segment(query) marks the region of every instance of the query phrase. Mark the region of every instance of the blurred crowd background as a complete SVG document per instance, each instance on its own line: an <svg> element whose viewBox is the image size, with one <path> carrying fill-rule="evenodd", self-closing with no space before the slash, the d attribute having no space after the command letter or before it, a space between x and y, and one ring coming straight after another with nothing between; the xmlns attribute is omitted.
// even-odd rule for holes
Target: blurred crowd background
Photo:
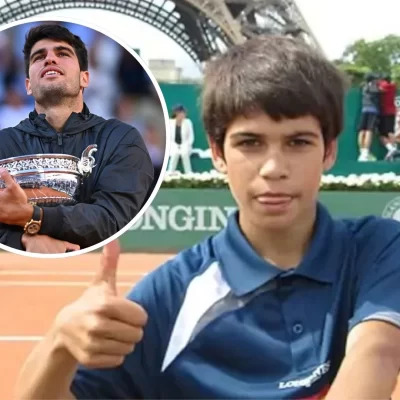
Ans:
<svg viewBox="0 0 400 400"><path fill-rule="evenodd" d="M160 101L154 86L146 72L140 64L126 49L110 38L97 31L81 25L65 22L51 21L51 23L62 25L81 38L87 47L89 56L90 83L84 94L84 100L91 112L105 118L117 118L137 128L142 135L152 158L156 174L154 185L161 171L164 156L166 131L164 118ZM17 125L20 121L28 117L29 112L34 109L34 99L26 94L23 55L23 48L26 34L30 28L42 22L33 22L16 26L0 32L0 130L4 128Z"/></svg>

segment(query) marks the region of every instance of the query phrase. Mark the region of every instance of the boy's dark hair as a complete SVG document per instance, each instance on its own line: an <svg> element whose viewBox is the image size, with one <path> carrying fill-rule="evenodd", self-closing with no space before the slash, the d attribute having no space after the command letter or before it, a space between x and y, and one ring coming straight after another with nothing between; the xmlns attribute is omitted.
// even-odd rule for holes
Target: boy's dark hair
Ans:
<svg viewBox="0 0 400 400"><path fill-rule="evenodd" d="M202 99L202 118L208 137L222 152L227 127L237 116L248 116L255 112L263 111L273 119L292 118L310 115L319 120L325 144L335 139L342 131L344 112L344 98L347 84L343 74L320 53L298 39L280 36L258 36L232 48L208 64L205 71Z"/></svg>
<svg viewBox="0 0 400 400"><path fill-rule="evenodd" d="M57 24L42 24L30 29L30 31L26 34L23 52L24 56L25 70L26 77L29 78L30 55L33 47L37 42L44 39L48 39L65 42L72 46L77 56L81 72L82 71L88 71L88 53L85 45L79 36L73 34L66 28Z"/></svg>

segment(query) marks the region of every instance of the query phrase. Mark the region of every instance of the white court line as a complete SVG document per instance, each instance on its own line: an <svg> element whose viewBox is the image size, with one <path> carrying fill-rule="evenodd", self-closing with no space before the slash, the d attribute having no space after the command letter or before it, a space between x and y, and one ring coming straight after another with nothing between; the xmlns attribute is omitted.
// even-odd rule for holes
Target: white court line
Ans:
<svg viewBox="0 0 400 400"><path fill-rule="evenodd" d="M0 342L35 342L39 341L43 339L43 336L0 336Z"/></svg>
<svg viewBox="0 0 400 400"><path fill-rule="evenodd" d="M49 281L5 281L0 283L0 287L49 287L53 286L64 287L88 287L90 284L90 282L83 282L75 281L77 282ZM133 287L135 282L118 282L117 285L119 287Z"/></svg>
<svg viewBox="0 0 400 400"><path fill-rule="evenodd" d="M0 275L15 276L23 275L36 276L45 276L49 275L64 276L94 276L96 273L96 271L79 271L75 272L71 271L58 271L50 270L52 271L38 270L10 270L8 271L0 270ZM147 273L135 272L117 272L117 276L121 276L128 277L130 276L135 277L142 277L147 275Z"/></svg>

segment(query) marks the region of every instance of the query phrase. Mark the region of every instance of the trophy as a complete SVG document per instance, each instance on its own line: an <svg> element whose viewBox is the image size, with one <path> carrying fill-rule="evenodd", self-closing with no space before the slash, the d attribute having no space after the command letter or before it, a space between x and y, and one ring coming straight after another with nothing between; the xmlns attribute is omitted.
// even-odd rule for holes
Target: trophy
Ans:
<svg viewBox="0 0 400 400"><path fill-rule="evenodd" d="M0 168L5 168L26 193L29 201L32 205L43 206L73 205L78 202L78 198L83 179L90 175L93 169L96 165L93 153L97 151L97 145L93 144L88 146L82 153L81 158L69 155L59 154L37 154L14 157L0 160ZM0 179L0 190L5 189L5 182Z"/></svg>

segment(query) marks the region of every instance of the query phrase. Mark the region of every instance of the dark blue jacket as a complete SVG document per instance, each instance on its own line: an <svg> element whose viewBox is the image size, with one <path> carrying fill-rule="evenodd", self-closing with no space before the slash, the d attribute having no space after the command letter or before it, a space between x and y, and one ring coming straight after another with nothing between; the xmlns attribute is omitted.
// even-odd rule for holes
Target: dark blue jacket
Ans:
<svg viewBox="0 0 400 400"><path fill-rule="evenodd" d="M91 113L85 104L82 113L72 113L66 123L62 132L58 134L47 121L44 114L39 114L35 111L31 112L27 118L14 127L0 131L0 159L31 154L55 153L72 155L80 158L84 149L91 144L97 144L97 150L94 154L96 165L89 177L85 178L81 187L77 205L71 206L44 207L43 222L40 234L45 234L57 239L64 240L80 245L82 249L96 244L115 234L130 222L140 210L153 180L154 169L148 152L140 133L133 127L115 119L107 120ZM21 241L24 228L0 224L0 243L24 251Z"/></svg>

